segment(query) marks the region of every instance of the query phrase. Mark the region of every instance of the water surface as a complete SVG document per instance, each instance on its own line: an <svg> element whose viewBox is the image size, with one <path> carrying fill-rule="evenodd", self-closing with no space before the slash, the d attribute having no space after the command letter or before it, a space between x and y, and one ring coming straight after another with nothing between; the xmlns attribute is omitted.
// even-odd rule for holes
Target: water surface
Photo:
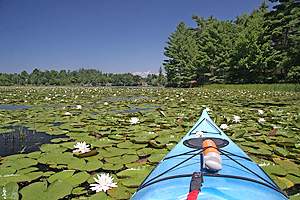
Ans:
<svg viewBox="0 0 300 200"><path fill-rule="evenodd" d="M65 138L68 136L62 135L50 135L46 133L42 132L38 132L34 130L30 130L26 127L22 126L10 126L12 127L8 127L13 130L13 131L6 133L0 134L0 156L6 156L15 154L20 153L29 153L31 152L40 150L39 148L42 144L51 143L51 140L55 138Z"/></svg>

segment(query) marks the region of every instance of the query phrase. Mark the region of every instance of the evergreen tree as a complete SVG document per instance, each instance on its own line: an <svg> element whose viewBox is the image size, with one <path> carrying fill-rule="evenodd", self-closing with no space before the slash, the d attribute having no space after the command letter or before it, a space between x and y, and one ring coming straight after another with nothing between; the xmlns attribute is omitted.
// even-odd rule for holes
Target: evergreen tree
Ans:
<svg viewBox="0 0 300 200"><path fill-rule="evenodd" d="M195 37L195 32L187 27L182 21L177 27L175 32L171 34L167 43L167 47L165 47L165 56L169 58L163 62L163 64L167 73L167 77L168 85L173 86L187 86L191 80L193 80L197 78L196 70L198 65L199 57L199 52L197 43Z"/></svg>
<svg viewBox="0 0 300 200"><path fill-rule="evenodd" d="M265 24L267 28L267 31L272 41L272 45L278 52L276 56L279 61L276 72L276 76L279 81L283 81L288 78L291 82L292 81L300 77L299 71L300 63L300 2L295 0L272 0L272 2L276 2L276 4L273 8L273 10L266 15L266 20Z"/></svg>
<svg viewBox="0 0 300 200"><path fill-rule="evenodd" d="M272 71L275 66L276 68L276 60L274 56L276 52L271 46L270 40L266 37L264 37L265 30L264 23L264 16L267 12L267 8L264 3L259 9L254 11L250 16L244 15L236 20L236 34L235 39L233 43L233 49L231 57L230 67L228 72L228 76L229 82L246 83L250 83L272 81Z"/></svg>
<svg viewBox="0 0 300 200"><path fill-rule="evenodd" d="M233 34L234 28L232 23L228 21L219 21L211 16L206 20L200 17L193 16L193 18L197 24L197 28L195 29L197 33L197 40L199 48L199 65L197 70L198 76L201 80L205 80L204 73L211 82L224 82L226 76L226 72L229 68L230 54L232 48Z"/></svg>

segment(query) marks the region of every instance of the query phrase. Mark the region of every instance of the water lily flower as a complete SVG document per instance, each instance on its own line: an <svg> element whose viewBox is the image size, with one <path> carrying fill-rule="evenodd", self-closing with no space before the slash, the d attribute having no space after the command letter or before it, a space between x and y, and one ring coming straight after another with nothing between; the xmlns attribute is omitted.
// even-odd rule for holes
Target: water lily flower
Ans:
<svg viewBox="0 0 300 200"><path fill-rule="evenodd" d="M86 153L92 150L88 147L91 145L87 145L86 142L78 142L74 145L74 149L75 148L77 149L73 150L73 153Z"/></svg>
<svg viewBox="0 0 300 200"><path fill-rule="evenodd" d="M258 164L260 167L270 166L272 164L265 162Z"/></svg>
<svg viewBox="0 0 300 200"><path fill-rule="evenodd" d="M184 101L183 97L181 100L180 98L180 102L184 102Z"/></svg>
<svg viewBox="0 0 300 200"><path fill-rule="evenodd" d="M106 106L109 105L108 102L104 102L105 107Z"/></svg>
<svg viewBox="0 0 300 200"><path fill-rule="evenodd" d="M7 192L5 187L3 187L2 195L3 199L6 199L7 197Z"/></svg>
<svg viewBox="0 0 300 200"><path fill-rule="evenodd" d="M240 122L241 117L236 115L234 115L233 118L233 122L238 123Z"/></svg>
<svg viewBox="0 0 300 200"><path fill-rule="evenodd" d="M65 112L64 115L69 116L73 115L69 112Z"/></svg>
<svg viewBox="0 0 300 200"><path fill-rule="evenodd" d="M264 111L260 109L258 110L257 110L259 115L263 115L264 113Z"/></svg>
<svg viewBox="0 0 300 200"><path fill-rule="evenodd" d="M80 105L76 105L76 109L82 109L82 106Z"/></svg>
<svg viewBox="0 0 300 200"><path fill-rule="evenodd" d="M93 179L97 182L93 184L90 184L91 188L90 189L97 192L103 191L105 192L110 189L114 187L117 187L117 184L113 182L113 178L107 173L101 173L100 176L97 174L97 178L95 178Z"/></svg>
<svg viewBox="0 0 300 200"><path fill-rule="evenodd" d="M258 121L259 123L263 124L266 120L263 118L259 118Z"/></svg>
<svg viewBox="0 0 300 200"><path fill-rule="evenodd" d="M203 137L204 133L201 131L197 131L195 134L196 137Z"/></svg>
<svg viewBox="0 0 300 200"><path fill-rule="evenodd" d="M137 124L139 120L137 117L133 117L130 119L130 123L133 124Z"/></svg>
<svg viewBox="0 0 300 200"><path fill-rule="evenodd" d="M221 124L220 127L221 129L226 130L229 128L227 124Z"/></svg>

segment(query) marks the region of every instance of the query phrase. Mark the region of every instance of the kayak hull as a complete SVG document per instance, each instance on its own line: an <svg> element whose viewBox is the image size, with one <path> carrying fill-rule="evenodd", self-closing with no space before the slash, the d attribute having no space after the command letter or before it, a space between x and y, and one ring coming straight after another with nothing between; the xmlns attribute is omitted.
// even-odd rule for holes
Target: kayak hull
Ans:
<svg viewBox="0 0 300 200"><path fill-rule="evenodd" d="M177 199L184 200L189 192L191 179L193 173L202 171L204 176L201 191L198 196L198 200L207 199L253 199L253 198L278 200L287 198L278 187L260 167L255 163L212 121L205 109L200 118L194 126L170 152L166 156L149 175L144 181L136 193L132 196L131 200L150 200L159 199L163 200L172 199ZM208 137L222 139L228 141L227 146L222 147L221 150L230 154L225 153L221 155L222 159L222 169L217 172L210 172L204 169L200 153L196 154L200 150L186 146L183 142L192 139L197 138L196 133L200 131L203 133L203 137Z"/></svg>

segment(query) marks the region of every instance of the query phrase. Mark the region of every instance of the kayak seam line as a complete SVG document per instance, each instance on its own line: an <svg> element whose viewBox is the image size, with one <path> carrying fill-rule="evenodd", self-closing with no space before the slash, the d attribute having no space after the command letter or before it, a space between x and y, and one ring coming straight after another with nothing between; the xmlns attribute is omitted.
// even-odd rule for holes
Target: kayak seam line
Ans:
<svg viewBox="0 0 300 200"><path fill-rule="evenodd" d="M146 185L152 182L156 179L160 177L161 176L162 176L168 172L179 166L189 160L198 155L198 153L196 154L195 154L186 159L182 161L176 165L168 169L154 177L141 185L139 188L142 188L144 184L145 185ZM198 152L200 153L202 152Z"/></svg>
<svg viewBox="0 0 300 200"><path fill-rule="evenodd" d="M230 155L225 154L222 152L224 151L220 149L220 153L221 151L223 154L224 155L230 159L231 160L233 161L244 168L249 171L253 174L255 175L262 180L275 187L277 187L277 186L265 179L261 176L252 170L242 164L229 156Z"/></svg>

